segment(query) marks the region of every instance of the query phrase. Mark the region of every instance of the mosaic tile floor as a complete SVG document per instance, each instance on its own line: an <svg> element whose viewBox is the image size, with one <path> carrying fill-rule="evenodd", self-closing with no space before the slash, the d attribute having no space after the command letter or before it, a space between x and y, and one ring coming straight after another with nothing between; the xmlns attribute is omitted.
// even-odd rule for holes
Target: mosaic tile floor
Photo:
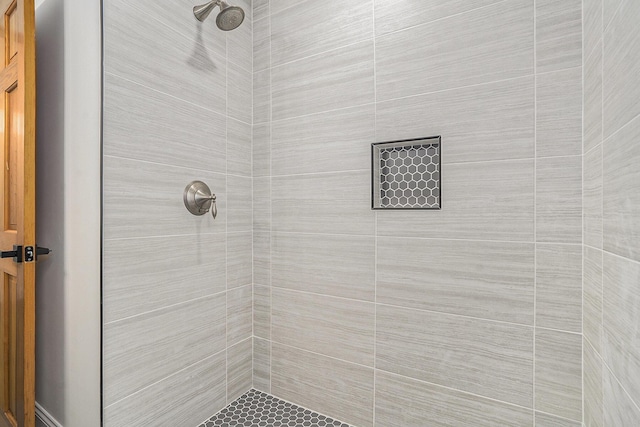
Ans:
<svg viewBox="0 0 640 427"><path fill-rule="evenodd" d="M332 419L296 405L286 402L268 394L255 390L250 390L211 418L198 427L352 427L345 423Z"/></svg>

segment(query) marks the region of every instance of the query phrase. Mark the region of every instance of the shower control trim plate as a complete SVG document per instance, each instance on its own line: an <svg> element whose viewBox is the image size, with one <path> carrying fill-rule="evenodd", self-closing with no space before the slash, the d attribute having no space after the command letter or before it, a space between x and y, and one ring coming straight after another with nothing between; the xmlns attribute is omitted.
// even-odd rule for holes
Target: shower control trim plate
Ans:
<svg viewBox="0 0 640 427"><path fill-rule="evenodd" d="M216 196L204 182L200 181L193 181L184 189L183 199L185 206L190 213L197 216L204 215L211 210L214 220L217 215Z"/></svg>

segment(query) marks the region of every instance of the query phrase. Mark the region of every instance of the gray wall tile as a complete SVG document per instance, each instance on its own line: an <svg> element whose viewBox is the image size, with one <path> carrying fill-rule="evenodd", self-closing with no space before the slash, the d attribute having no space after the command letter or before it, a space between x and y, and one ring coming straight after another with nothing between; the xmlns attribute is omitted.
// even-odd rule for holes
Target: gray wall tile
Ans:
<svg viewBox="0 0 640 427"><path fill-rule="evenodd" d="M322 2L314 1L305 1L297 3L279 13L272 15L271 22L272 63L275 66L365 40L371 38L373 34L373 0L352 0L347 2L340 0L326 0Z"/></svg>
<svg viewBox="0 0 640 427"><path fill-rule="evenodd" d="M640 424L640 410L637 404L630 399L628 394L615 377L607 370L603 370L604 408L604 426L634 427Z"/></svg>
<svg viewBox="0 0 640 427"><path fill-rule="evenodd" d="M177 305L105 325L103 333L104 371L104 403L105 407L138 391L225 348L225 320L224 316L225 294L216 295Z"/></svg>
<svg viewBox="0 0 640 427"><path fill-rule="evenodd" d="M534 248L533 244L494 242L451 241L397 238L379 238L377 251L377 302L395 305L533 325L534 281Z"/></svg>
<svg viewBox="0 0 640 427"><path fill-rule="evenodd" d="M173 236L137 239L104 240L103 245L103 321L107 323L171 305L226 291L226 267L224 254L226 250L226 236L222 234L210 234L194 240L194 236ZM177 286L182 280L193 285L188 287Z"/></svg>
<svg viewBox="0 0 640 427"><path fill-rule="evenodd" d="M532 241L534 231L533 203L534 181L534 162L530 160L492 162L461 164L443 164L442 169L443 176L442 205L441 211L431 211L427 222L423 211L378 211L378 234L385 236L495 240Z"/></svg>
<svg viewBox="0 0 640 427"><path fill-rule="evenodd" d="M243 232L241 233L229 233L227 236L227 290L241 286L252 284L252 232Z"/></svg>
<svg viewBox="0 0 640 427"><path fill-rule="evenodd" d="M640 261L640 247L637 243L640 239L640 188L638 184L640 180L640 169L636 166L640 157L640 116L603 144L603 191L604 203L603 207L604 223L604 249L625 257Z"/></svg>
<svg viewBox="0 0 640 427"><path fill-rule="evenodd" d="M253 288L253 316L254 328L253 332L255 336L265 339L271 339L271 288L268 286L263 286L255 284Z"/></svg>
<svg viewBox="0 0 640 427"><path fill-rule="evenodd" d="M365 41L334 50L331 55L318 55L276 67L271 70L272 101L272 118L276 120L288 118L325 111L370 103L374 101L374 72L373 68L374 52L372 41Z"/></svg>
<svg viewBox="0 0 640 427"><path fill-rule="evenodd" d="M582 335L556 331L536 329L535 362L535 408L546 413L557 415L568 419L578 421L582 420Z"/></svg>
<svg viewBox="0 0 640 427"><path fill-rule="evenodd" d="M584 420L585 426L592 427L601 427L604 425L603 414L603 363L601 357L591 345L588 340L584 340L583 345L584 363L583 367L584 389Z"/></svg>
<svg viewBox="0 0 640 427"><path fill-rule="evenodd" d="M321 413L330 414L343 421L361 427L373 427L373 409L374 375L373 369L311 353L274 343L272 349L272 368L271 387L273 394L283 399L295 402L303 406L313 408Z"/></svg>
<svg viewBox="0 0 640 427"><path fill-rule="evenodd" d="M375 6L375 31L378 36L383 34L426 23L451 16L467 12L499 2L500 0L411 0L399 2L392 2L381 0L374 0Z"/></svg>
<svg viewBox="0 0 640 427"><path fill-rule="evenodd" d="M602 39L603 31L603 0L584 0L583 3L583 54L584 58L590 55Z"/></svg>
<svg viewBox="0 0 640 427"><path fill-rule="evenodd" d="M569 420L540 412L535 412L535 427L583 427L582 422Z"/></svg>
<svg viewBox="0 0 640 427"><path fill-rule="evenodd" d="M253 339L253 387L258 390L268 393L271 393L271 381L270 377L271 365L271 342L255 337Z"/></svg>
<svg viewBox="0 0 640 427"><path fill-rule="evenodd" d="M252 196L253 198L252 179L248 177L244 177L229 175L227 177L228 198L227 209L227 232L236 232L251 231L253 227ZM212 187L212 192L217 193ZM218 211L221 211L219 206Z"/></svg>
<svg viewBox="0 0 640 427"><path fill-rule="evenodd" d="M582 332L582 269L583 265L581 245L536 244L536 326L580 333Z"/></svg>
<svg viewBox="0 0 640 427"><path fill-rule="evenodd" d="M365 235L374 235L374 214L370 208L370 175L368 171L328 174L276 177L272 179L272 230L284 232L304 232Z"/></svg>
<svg viewBox="0 0 640 427"><path fill-rule="evenodd" d="M584 151L586 152L590 150L603 140L603 126L602 81L602 46L600 41L590 55L585 59L584 70L583 97L584 103L583 107L584 113L583 125L584 129Z"/></svg>
<svg viewBox="0 0 640 427"><path fill-rule="evenodd" d="M375 418L377 427L414 427L435 426L478 427L500 426L509 427L530 427L533 423L533 411L516 406L447 388L380 371L376 375L376 397Z"/></svg>
<svg viewBox="0 0 640 427"><path fill-rule="evenodd" d="M603 298L602 293L603 275L603 255L601 251L585 246L584 257L584 277L583 281L584 291L583 299L584 313L583 322L584 336L598 352L602 352L601 344L602 340L603 326L602 322L603 316Z"/></svg>
<svg viewBox="0 0 640 427"><path fill-rule="evenodd" d="M175 235L217 233L225 231L226 217L226 192L224 175L207 172L195 172L189 169L137 161L108 156L104 156L103 161L104 173L103 196L104 204L103 215L104 239L158 236L169 234ZM182 197L186 185L196 178L207 183L218 196L219 217L214 221L211 215L194 216L186 210Z"/></svg>
<svg viewBox="0 0 640 427"><path fill-rule="evenodd" d="M495 399L528 407L532 406L533 330L528 327L423 311L381 305L377 308L376 357L376 368L383 370Z"/></svg>
<svg viewBox="0 0 640 427"><path fill-rule="evenodd" d="M571 156L573 157L545 158L537 160L536 183L536 240L540 242L582 243L582 156Z"/></svg>
<svg viewBox="0 0 640 427"><path fill-rule="evenodd" d="M225 351L221 351L178 372L171 376L151 385L137 393L104 409L104 425L116 427L127 427L155 425L196 425L225 406Z"/></svg>
<svg viewBox="0 0 640 427"><path fill-rule="evenodd" d="M272 112L271 105L272 96L271 93L271 69L266 69L253 73L253 123L264 123L270 121Z"/></svg>
<svg viewBox="0 0 640 427"><path fill-rule="evenodd" d="M253 178L268 176L271 174L270 156L271 134L271 128L270 124L257 124L253 126Z"/></svg>
<svg viewBox="0 0 640 427"><path fill-rule="evenodd" d="M443 135L442 158L446 163L470 162L530 158L534 157L534 80L532 76L512 80L467 87L383 102L376 104L376 141L407 139L435 135Z"/></svg>
<svg viewBox="0 0 640 427"><path fill-rule="evenodd" d="M637 380L640 376L640 343L638 339L638 326L640 322L640 286L640 265L639 263L604 252L603 281L603 309L604 319L603 352L604 360L635 402L640 402L640 384Z"/></svg>
<svg viewBox="0 0 640 427"><path fill-rule="evenodd" d="M227 80L227 114L231 117L249 124L252 123L253 114L252 107L253 97L252 93L253 89L252 76L252 72L230 62L228 65Z"/></svg>
<svg viewBox="0 0 640 427"><path fill-rule="evenodd" d="M624 11L621 11L621 6L625 0L603 0L603 30L607 28L611 23L611 21L617 13L624 13Z"/></svg>
<svg viewBox="0 0 640 427"><path fill-rule="evenodd" d="M377 100L381 101L458 87L523 76L533 73L533 0L513 0L500 3L466 13L379 37L376 41L376 66Z"/></svg>
<svg viewBox="0 0 640 427"><path fill-rule="evenodd" d="M375 306L371 303L273 288L272 293L272 341L362 365L373 366L374 350Z"/></svg>
<svg viewBox="0 0 640 427"><path fill-rule="evenodd" d="M265 17L254 22L253 25L253 71L255 72L267 69L271 66L271 30L269 17Z"/></svg>
<svg viewBox="0 0 640 427"><path fill-rule="evenodd" d="M375 293L375 237L279 233L272 235L272 285L277 287L362 300L374 301Z"/></svg>
<svg viewBox="0 0 640 427"><path fill-rule="evenodd" d="M629 83L637 81L637 77L640 73L640 62L636 58L640 58L640 31L637 24L640 14L640 3L636 1L625 1L619 12L615 16L604 33L603 82L603 127L605 140L620 128L640 113L640 86Z"/></svg>
<svg viewBox="0 0 640 427"><path fill-rule="evenodd" d="M371 160L371 143L375 142L375 105L368 105L295 118L272 123L272 137L271 154L273 175L281 175L370 169Z"/></svg>
<svg viewBox="0 0 640 427"><path fill-rule="evenodd" d="M247 339L251 337L253 333L253 323L252 312L253 302L252 298L253 292L252 285L249 285L233 289L227 292L226 310L227 314L227 345L230 346Z"/></svg>
<svg viewBox="0 0 640 427"><path fill-rule="evenodd" d="M271 234L268 232L263 232L255 231L253 234L253 279L255 284L260 284L267 285L271 283Z"/></svg>
<svg viewBox="0 0 640 427"><path fill-rule="evenodd" d="M253 19L252 0L234 0L233 4L242 8L245 13L245 18L243 22L239 27L232 31L226 32L220 31L220 37L226 36L227 42L228 61L240 67L249 72L252 72L253 62L253 28L252 23Z"/></svg>
<svg viewBox="0 0 640 427"><path fill-rule="evenodd" d="M582 62L582 0L565 0L561 1L549 0L536 0L536 44L537 72L545 72L580 66Z"/></svg>
<svg viewBox="0 0 640 427"><path fill-rule="evenodd" d="M536 101L536 155L540 157L578 155L582 154L582 67L577 67L571 69L543 74L537 76Z"/></svg>
<svg viewBox="0 0 640 427"><path fill-rule="evenodd" d="M110 74L105 74L104 123L104 154L109 155L224 173L226 166L226 123L223 115L156 91ZM199 128L202 132L193 132L194 128Z"/></svg>
<svg viewBox="0 0 640 427"><path fill-rule="evenodd" d="M585 244L597 248L602 248L603 244L603 145L600 144L584 155L583 161L584 165L583 176L583 239Z"/></svg>
<svg viewBox="0 0 640 427"><path fill-rule="evenodd" d="M253 10L254 26L254 33L255 31L255 21L269 16L270 14L269 0L253 0L252 3Z"/></svg>
<svg viewBox="0 0 640 427"><path fill-rule="evenodd" d="M251 177L252 171L252 126L243 122L229 118L227 121L227 167L226 172L229 174Z"/></svg>
<svg viewBox="0 0 640 427"><path fill-rule="evenodd" d="M226 110L226 62L224 57L209 51L207 47L183 35L153 19L146 19L141 26L140 12L124 0L113 0L105 3L104 14L104 71L148 86L157 90L224 114ZM198 84L176 84L176 82L198 82Z"/></svg>
<svg viewBox="0 0 640 427"><path fill-rule="evenodd" d="M253 353L252 349L253 341L252 337L250 337L232 346L227 349L227 402L231 402L239 397L252 388L253 380Z"/></svg>

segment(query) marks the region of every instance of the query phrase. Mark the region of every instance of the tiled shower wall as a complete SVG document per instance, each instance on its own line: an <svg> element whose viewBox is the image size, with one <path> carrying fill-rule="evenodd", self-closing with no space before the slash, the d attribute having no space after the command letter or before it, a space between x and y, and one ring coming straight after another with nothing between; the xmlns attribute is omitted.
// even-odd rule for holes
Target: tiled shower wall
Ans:
<svg viewBox="0 0 640 427"><path fill-rule="evenodd" d="M640 71L640 2L633 0L584 0L584 125L584 319L584 381L586 426L640 426L640 297L640 254L638 242L640 234L640 87L637 82Z"/></svg>
<svg viewBox="0 0 640 427"><path fill-rule="evenodd" d="M582 412L582 0L374 1L254 0L253 78L254 274L254 387L359 426L422 426L437 422L457 426L580 426ZM442 211L371 211L370 206L370 143L375 142L442 134Z"/></svg>
<svg viewBox="0 0 640 427"><path fill-rule="evenodd" d="M250 1L236 0L248 13L247 20L239 30L227 33L217 30L213 19L199 25L192 15L193 1L104 0L104 192L103 337L104 423L106 427L143 425L196 426L251 387L252 345L251 301L252 207L251 192L252 30ZM188 183L197 179L206 182L218 196L219 215L215 222L210 215L195 217L184 208L181 194Z"/></svg>

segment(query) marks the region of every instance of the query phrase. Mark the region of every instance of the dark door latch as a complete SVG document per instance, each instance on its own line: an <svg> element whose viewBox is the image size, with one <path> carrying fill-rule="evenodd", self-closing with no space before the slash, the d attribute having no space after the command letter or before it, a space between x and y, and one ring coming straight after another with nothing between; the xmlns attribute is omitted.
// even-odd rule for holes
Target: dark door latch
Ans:
<svg viewBox="0 0 640 427"><path fill-rule="evenodd" d="M24 255L23 252L23 247L18 245L14 245L12 251L0 251L0 258L13 258L14 262L18 263L25 262L32 262L37 260L38 256L42 255L46 255L52 252L50 249L36 246L35 248L32 246L28 246L24 247Z"/></svg>

